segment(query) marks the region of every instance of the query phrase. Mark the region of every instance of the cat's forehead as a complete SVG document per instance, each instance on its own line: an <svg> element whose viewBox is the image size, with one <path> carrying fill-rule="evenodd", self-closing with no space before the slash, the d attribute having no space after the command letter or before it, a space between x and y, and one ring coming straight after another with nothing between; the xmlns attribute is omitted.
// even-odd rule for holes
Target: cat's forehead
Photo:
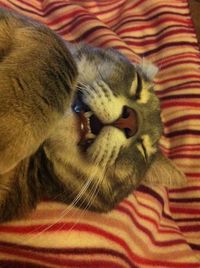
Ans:
<svg viewBox="0 0 200 268"><path fill-rule="evenodd" d="M149 63L145 60L142 60L141 64L132 63L123 55L119 52L111 48L107 49L94 48L89 46L81 46L76 52L75 57L77 60L80 77L82 82L89 83L94 80L103 79L108 83L115 88L120 88L123 92L123 88L131 87L132 82L137 73L141 76L143 80L149 82L153 80L153 78L157 72L157 67Z"/></svg>
<svg viewBox="0 0 200 268"><path fill-rule="evenodd" d="M127 89L131 87L131 84L135 76L137 69L135 65L134 65L126 58L121 54L111 49L107 49L101 50L103 49L83 47L78 53L76 57L77 57L77 62L79 73L79 79L82 83L89 84L97 80L104 80L111 87L114 92L119 93L125 93Z"/></svg>

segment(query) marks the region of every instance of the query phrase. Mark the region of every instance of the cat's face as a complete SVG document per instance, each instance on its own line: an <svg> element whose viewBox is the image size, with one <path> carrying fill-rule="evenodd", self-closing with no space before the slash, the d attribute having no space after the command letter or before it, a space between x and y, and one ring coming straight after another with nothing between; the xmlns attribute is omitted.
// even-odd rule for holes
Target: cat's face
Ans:
<svg viewBox="0 0 200 268"><path fill-rule="evenodd" d="M160 110L159 101L154 92L153 85L149 77L154 71L154 67L144 67L137 65L133 65L124 57L120 54L112 50L103 50L85 47L83 46L73 54L77 62L79 71L78 86L70 109L66 112L66 116L59 124L52 136L46 144L46 151L49 158L53 160L55 170L61 181L68 185L70 189L69 193L75 191L76 194L82 191L83 184L89 182L90 186L98 188L96 201L93 201L94 208L102 209L99 203L104 202L110 202L112 206L121 199L138 186L158 149L158 141L161 135L162 127L160 117Z"/></svg>
<svg viewBox="0 0 200 268"><path fill-rule="evenodd" d="M80 74L78 81L79 85L78 89L78 93L72 106L74 112L77 114L80 137L79 147L81 152L88 161L104 168L109 174L109 170L116 174L115 176L125 180L129 177L135 177L134 183L136 185L151 161L152 157L157 151L157 144L161 134L162 126L161 126L159 101L154 92L152 83L148 78L141 66L134 66L118 53L111 50L105 50L93 49L92 54L90 49L84 47L77 56L80 60L78 65Z"/></svg>

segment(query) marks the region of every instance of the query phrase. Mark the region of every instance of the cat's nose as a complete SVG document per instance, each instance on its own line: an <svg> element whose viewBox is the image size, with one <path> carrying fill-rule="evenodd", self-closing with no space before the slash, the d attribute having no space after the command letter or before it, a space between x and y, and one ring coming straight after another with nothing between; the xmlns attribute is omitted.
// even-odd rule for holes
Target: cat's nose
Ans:
<svg viewBox="0 0 200 268"><path fill-rule="evenodd" d="M122 113L120 118L115 121L114 121L112 125L124 131L125 134L127 138L129 138L135 135L138 129L138 121L137 114L135 110L124 105Z"/></svg>

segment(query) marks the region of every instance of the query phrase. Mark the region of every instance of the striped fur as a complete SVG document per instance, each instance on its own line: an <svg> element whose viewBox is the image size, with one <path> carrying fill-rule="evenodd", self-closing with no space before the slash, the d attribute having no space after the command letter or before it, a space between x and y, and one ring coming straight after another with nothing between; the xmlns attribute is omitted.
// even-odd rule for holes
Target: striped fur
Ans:
<svg viewBox="0 0 200 268"><path fill-rule="evenodd" d="M161 184L172 187L176 186L180 187L185 179L183 174L176 169L174 165L159 152L158 145L162 130L160 114L160 103L154 91L153 78L158 69L146 61L141 64L133 64L125 57L115 50L94 48L87 45L78 45L66 44L69 48L74 61L67 50L64 43L48 28L29 19L2 9L0 29L1 36L2 58L0 75L5 82L0 90L1 95L0 132L1 139L0 164L1 181L0 188L0 221L6 221L20 217L33 208L44 195L69 204L93 211L108 212L140 185L142 181L156 185ZM85 151L83 138L79 143L81 130L80 120L74 110L81 108L76 103L81 93L83 101L91 110L83 113L89 123L86 128L94 130L86 131L86 138L94 141ZM75 68L78 68L77 87L73 88L76 83ZM47 52L43 56L41 49L43 44ZM161 173L165 173L165 178L161 180ZM131 122L132 128L128 125L127 120ZM98 123L102 126L98 132ZM24 66L26 71L19 71ZM120 129L120 124L126 126Z"/></svg>
<svg viewBox="0 0 200 268"><path fill-rule="evenodd" d="M36 180L36 176L32 176L32 181L27 179L30 167L30 162L28 158L36 152L40 146L47 138L65 113L66 109L71 105L76 84L77 72L77 67L70 53L62 39L47 27L42 24L30 19L4 9L0 9L0 75L1 79L0 90L0 195L0 221L4 221L23 214L36 205L37 200L40 195L40 189ZM36 193L36 199L31 193L31 187Z"/></svg>
<svg viewBox="0 0 200 268"><path fill-rule="evenodd" d="M168 193L165 188L141 186L138 191L123 202L110 214L98 216L94 213L86 212L81 215L79 209L67 210L65 205L52 202L44 202L38 206L37 211L24 221L18 221L0 226L1 233L0 256L2 266L13 267L23 266L28 267L99 267L199 267L199 251L200 247L199 232L199 191L200 187L199 180L200 175L199 164L199 127L198 123L199 115L199 52L193 27L188 11L187 1L123 1L75 1L71 2L57 1L9 1L0 0L1 4L22 12L46 23L69 41L85 41L91 43L95 46L114 47L126 55L134 62L139 60L139 56L145 56L160 68L160 73L156 80L157 88L157 93L161 101L162 115L164 126L164 133L160 143L163 152L171 158L187 175L189 182L187 186L181 189L172 190ZM64 210L67 215L62 217Z"/></svg>

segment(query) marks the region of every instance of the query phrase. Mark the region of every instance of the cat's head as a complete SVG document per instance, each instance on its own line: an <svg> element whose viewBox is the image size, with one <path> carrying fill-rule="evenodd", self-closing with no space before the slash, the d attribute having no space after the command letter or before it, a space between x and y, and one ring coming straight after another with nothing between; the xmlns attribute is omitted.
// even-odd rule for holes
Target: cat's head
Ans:
<svg viewBox="0 0 200 268"><path fill-rule="evenodd" d="M141 183L141 181L154 184L163 184L171 187L183 185L184 175L174 167L171 161L164 157L158 148L158 142L162 133L162 125L160 115L160 106L159 101L154 91L154 85L152 81L157 71L155 66L144 61L140 64L133 65L122 55L112 49L102 49L80 46L72 49L73 55L77 63L79 72L78 85L71 107L66 113L65 117L59 124L46 143L45 148L48 156L54 163L55 172L63 183L68 184L72 191L80 192L84 184L88 181L98 189L97 200L93 202L92 207L102 210L99 202L110 202L112 207ZM101 200L98 202L98 193Z"/></svg>

